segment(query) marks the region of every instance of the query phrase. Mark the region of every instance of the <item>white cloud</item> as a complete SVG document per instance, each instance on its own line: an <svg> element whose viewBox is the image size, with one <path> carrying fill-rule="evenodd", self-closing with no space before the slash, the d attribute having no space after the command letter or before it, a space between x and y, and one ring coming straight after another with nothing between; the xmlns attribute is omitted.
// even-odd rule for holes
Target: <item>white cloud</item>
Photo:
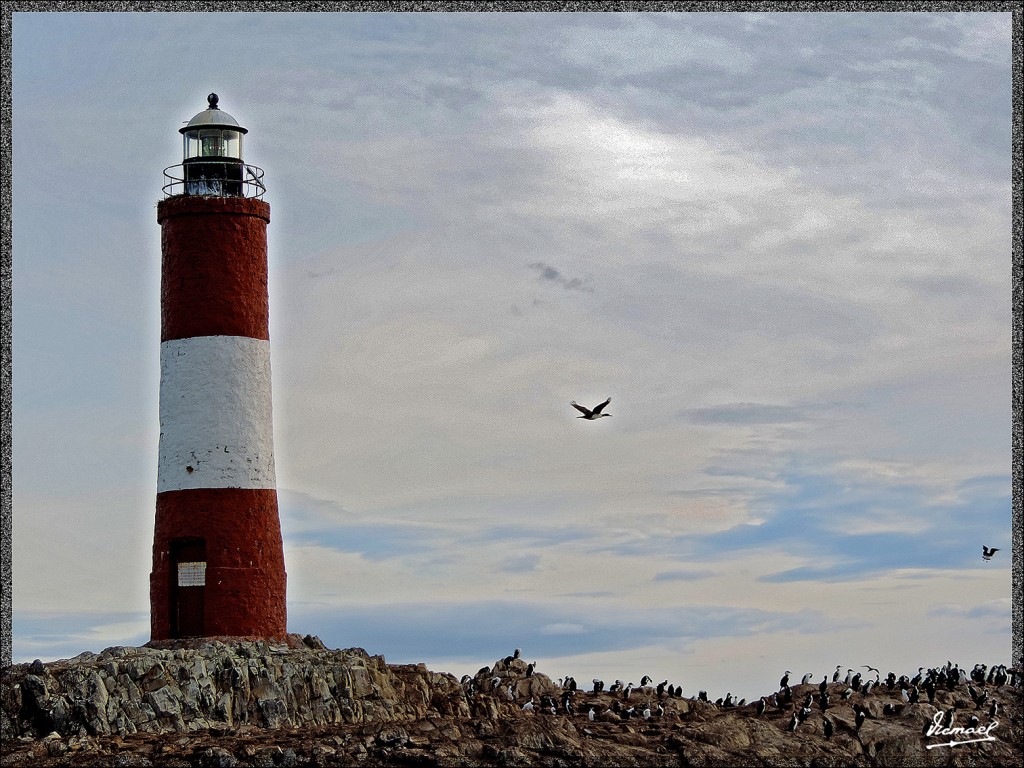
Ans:
<svg viewBox="0 0 1024 768"><path fill-rule="evenodd" d="M577 635L585 632L585 628L582 624L568 623L554 623L542 626L539 630L539 633L545 635Z"/></svg>
<svg viewBox="0 0 1024 768"><path fill-rule="evenodd" d="M940 647L935 627L955 627L942 652L997 654L1004 626L972 647L971 600L1008 593L1007 569L974 556L928 571L894 572L898 551L857 553L855 536L921 541L955 558L959 551L927 514L981 499L988 531L996 529L1009 458L1009 96L1007 18L984 14L833 17L783 14L409 15L369 15L209 16L202 29L154 14L120 14L105 23L56 13L16 22L15 203L15 611L146 608L156 458L155 370L140 351L149 326L155 365L159 234L151 213L162 166L178 159L178 122L201 109L208 87L249 127L246 158L267 169L273 213L270 247L276 453L293 615L312 623L358 612L369 642L419 641L433 657L487 662L502 633L533 632L559 675L661 675L719 692L764 693L793 657L830 669L896 625L900 636L884 652L895 669L914 669ZM250 39L272 40L259 62L228 75L214 62L168 92L131 90L140 74L178 64L182 39L244 58ZM59 635L95 639L140 633L140 621L73 617ZM866 507L862 515L819 522L807 509L835 509L837 486ZM586 423L567 404L610 397L612 418ZM459 631L441 639L415 633L435 609ZM705 641L664 618L696 606ZM45 641L41 623L16 640L22 648ZM403 624L387 612L428 606ZM798 525L814 523L819 541L802 539ZM765 631L754 639L733 636L742 626ZM332 624L328 643L351 637ZM614 633L597 620L626 618ZM481 615L498 623L475 636Z"/></svg>

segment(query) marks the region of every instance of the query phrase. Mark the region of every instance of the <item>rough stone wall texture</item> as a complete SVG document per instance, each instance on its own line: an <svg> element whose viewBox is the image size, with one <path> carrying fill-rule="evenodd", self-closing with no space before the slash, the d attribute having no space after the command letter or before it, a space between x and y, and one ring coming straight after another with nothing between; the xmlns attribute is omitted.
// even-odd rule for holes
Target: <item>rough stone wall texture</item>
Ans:
<svg viewBox="0 0 1024 768"><path fill-rule="evenodd" d="M261 200L242 198L177 196L158 203L158 220L161 225L162 251L162 340L215 335L240 336L269 340L269 310L267 280L267 245L266 228L269 221L270 206Z"/></svg>
<svg viewBox="0 0 1024 768"><path fill-rule="evenodd" d="M160 351L161 371L159 413L161 430L159 443L157 493L192 488L276 488L276 478L273 443L272 377L269 341L239 336L204 336L163 342Z"/></svg>
<svg viewBox="0 0 1024 768"><path fill-rule="evenodd" d="M150 584L151 608L151 636L153 640L171 639L170 617L174 575L169 553L171 539L193 536L206 538L206 571L204 635L253 636L283 640L286 633L286 577L276 489L215 488L177 491L158 494L154 546L154 563Z"/></svg>

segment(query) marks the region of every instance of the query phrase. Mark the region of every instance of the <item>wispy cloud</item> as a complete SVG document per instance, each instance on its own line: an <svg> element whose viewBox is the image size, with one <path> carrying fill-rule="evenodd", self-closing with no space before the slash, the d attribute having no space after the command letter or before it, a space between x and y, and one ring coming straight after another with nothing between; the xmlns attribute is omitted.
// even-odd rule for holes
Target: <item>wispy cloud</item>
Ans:
<svg viewBox="0 0 1024 768"><path fill-rule="evenodd" d="M706 425L715 424L770 424L802 422L813 416L813 410L805 406L750 403L737 403L726 405L688 409L681 414L693 423Z"/></svg>
<svg viewBox="0 0 1024 768"><path fill-rule="evenodd" d="M570 278L563 275L555 268L542 262L533 262L528 267L537 271L539 280L552 282L560 285L567 290L588 293L593 293L594 290L589 280L584 280L576 277Z"/></svg>
<svg viewBox="0 0 1024 768"><path fill-rule="evenodd" d="M655 581L697 581L709 578L716 575L716 571L706 570L672 570L657 573L654 578Z"/></svg>
<svg viewBox="0 0 1024 768"><path fill-rule="evenodd" d="M1010 552L1010 177L1010 14L622 14L207 14L200 28L176 14L17 14L14 19L14 436L16 649L21 654L63 653L68 645L138 637L146 604L156 463L159 313L159 228L152 216L162 167L180 159L180 126L216 87L226 109L248 127L245 159L267 169L275 447L293 630L415 661L500 658L517 646L546 658L733 674L739 684L798 655L830 665L901 620L901 636L878 653L900 663L953 642L1002 650L1010 630L970 601L1009 594L1009 557L980 561L981 543ZM228 76L213 62L172 83L160 74L179 66L182 43L245 61L251 39L269 41L259 61ZM615 418L585 423L568 404L612 395ZM31 563L71 563L75 581ZM110 140L110 126L131 126L131 140ZM998 631L977 636L972 622L989 621Z"/></svg>

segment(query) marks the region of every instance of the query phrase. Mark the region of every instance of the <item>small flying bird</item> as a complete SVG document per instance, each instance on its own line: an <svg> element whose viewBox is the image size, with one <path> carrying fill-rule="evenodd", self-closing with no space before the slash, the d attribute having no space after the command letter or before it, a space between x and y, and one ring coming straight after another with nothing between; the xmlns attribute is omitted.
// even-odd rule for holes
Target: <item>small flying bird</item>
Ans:
<svg viewBox="0 0 1024 768"><path fill-rule="evenodd" d="M607 400L594 407L593 409L589 409L576 403L575 401L571 401L571 405L584 415L577 417L589 420L594 420L603 417L610 417L612 414L602 413L602 409L610 403L611 399L610 396Z"/></svg>
<svg viewBox="0 0 1024 768"><path fill-rule="evenodd" d="M982 557L984 561L990 561L991 557L1000 549L996 548L991 548L983 545L983 555Z"/></svg>

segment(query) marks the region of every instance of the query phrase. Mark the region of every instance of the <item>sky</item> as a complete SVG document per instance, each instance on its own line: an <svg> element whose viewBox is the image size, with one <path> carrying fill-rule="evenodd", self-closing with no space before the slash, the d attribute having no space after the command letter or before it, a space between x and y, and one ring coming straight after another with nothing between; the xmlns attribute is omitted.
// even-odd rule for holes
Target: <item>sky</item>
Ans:
<svg viewBox="0 0 1024 768"><path fill-rule="evenodd" d="M158 444L160 230L155 215L165 168L181 162L180 125L206 108L208 92L247 129L244 160L266 171L275 457L288 584L288 630L452 674L472 673L517 649L552 679L667 679L690 695L754 697L774 691L783 672L820 676L864 664L911 675L921 666L1011 663L1011 17L1009 13L17 13L13 14L13 653L15 663L147 642ZM610 419L580 420L570 401L592 406L611 396ZM982 544L1001 550L983 562Z"/></svg>

